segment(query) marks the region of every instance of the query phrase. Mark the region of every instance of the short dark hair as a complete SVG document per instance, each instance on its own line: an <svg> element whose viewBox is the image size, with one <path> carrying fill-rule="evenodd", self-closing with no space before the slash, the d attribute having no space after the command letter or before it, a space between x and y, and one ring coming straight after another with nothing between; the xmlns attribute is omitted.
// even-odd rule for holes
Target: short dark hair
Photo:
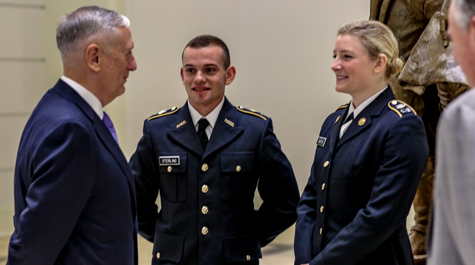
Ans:
<svg viewBox="0 0 475 265"><path fill-rule="evenodd" d="M226 44L220 38L210 35L201 35L194 38L188 42L188 43L185 47L182 53L182 61L184 52L188 47L197 49L212 46L216 46L221 48L222 50L222 56L223 64L225 69L228 69L231 64L229 50Z"/></svg>

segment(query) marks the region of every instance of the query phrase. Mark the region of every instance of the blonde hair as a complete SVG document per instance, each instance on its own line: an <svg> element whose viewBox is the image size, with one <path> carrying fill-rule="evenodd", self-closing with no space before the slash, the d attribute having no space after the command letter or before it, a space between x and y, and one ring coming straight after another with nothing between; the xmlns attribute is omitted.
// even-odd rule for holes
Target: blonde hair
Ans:
<svg viewBox="0 0 475 265"><path fill-rule="evenodd" d="M386 66L386 70L385 77L388 79L398 74L401 70L404 64L402 60L398 56L399 53L397 41L393 33L387 26L380 22L376 21L370 21L367 20L363 21L358 21L346 24L339 28L337 35L349 35L358 38L363 46L367 51L370 58L374 61L381 54L385 54L388 59Z"/></svg>

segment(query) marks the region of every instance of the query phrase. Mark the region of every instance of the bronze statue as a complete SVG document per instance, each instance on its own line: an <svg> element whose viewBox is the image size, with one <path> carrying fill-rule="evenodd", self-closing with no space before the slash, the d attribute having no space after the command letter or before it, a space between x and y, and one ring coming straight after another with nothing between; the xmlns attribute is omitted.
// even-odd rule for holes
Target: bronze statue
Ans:
<svg viewBox="0 0 475 265"><path fill-rule="evenodd" d="M413 204L415 212L415 224L409 232L412 249L416 265L426 265L425 239L429 213L432 201L434 174L435 134L437 122L441 112L451 101L468 89L467 82L460 68L455 62L451 53L452 49L446 33L447 25L447 15L451 0L371 0L370 19L377 20L386 24L393 32L398 40L400 58L406 62L402 72L390 81L390 85L396 97L411 105L423 119L426 128L427 140L429 144L429 162L422 176Z"/></svg>

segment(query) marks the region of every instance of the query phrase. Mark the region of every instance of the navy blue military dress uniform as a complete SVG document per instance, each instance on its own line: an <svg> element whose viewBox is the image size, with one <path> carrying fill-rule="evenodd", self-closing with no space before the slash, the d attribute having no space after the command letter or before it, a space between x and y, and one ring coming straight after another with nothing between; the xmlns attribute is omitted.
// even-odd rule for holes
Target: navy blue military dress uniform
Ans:
<svg viewBox="0 0 475 265"><path fill-rule="evenodd" d="M226 98L206 147L202 147L186 104L181 108L175 107L148 118L144 123L143 135L129 163L136 181L139 233L148 240L154 242L152 264L204 264L208 265L237 264L258 264L261 253L260 249L295 222L299 192L291 165L284 154L274 133L271 119L254 111L240 107L233 107ZM256 186L263 201L259 209L255 211L253 200ZM159 193L162 207L158 213L155 202Z"/></svg>
<svg viewBox="0 0 475 265"><path fill-rule="evenodd" d="M428 157L428 148L423 123L410 107L395 99L391 89L387 89L357 115L339 140L339 134L344 119L347 115L348 105L342 106L326 119L321 129L310 177L299 204L295 240L295 264L309 263L313 265L405 265L414 263L406 228L406 219L422 173L426 165Z"/></svg>

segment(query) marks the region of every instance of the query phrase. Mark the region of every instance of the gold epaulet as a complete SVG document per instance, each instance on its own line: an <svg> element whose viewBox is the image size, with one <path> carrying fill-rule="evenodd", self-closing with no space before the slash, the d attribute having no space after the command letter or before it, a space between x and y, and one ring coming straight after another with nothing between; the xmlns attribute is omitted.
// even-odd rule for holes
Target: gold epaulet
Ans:
<svg viewBox="0 0 475 265"><path fill-rule="evenodd" d="M346 104L339 106L335 111L335 112L339 110L339 109L343 109L348 107L348 104Z"/></svg>
<svg viewBox="0 0 475 265"><path fill-rule="evenodd" d="M388 104L389 109L393 110L395 112L401 117L405 114L407 113L411 113L411 112L417 115L416 111L410 106L404 102L399 100L391 100Z"/></svg>
<svg viewBox="0 0 475 265"><path fill-rule="evenodd" d="M255 110L246 108L242 106L236 106L237 110L244 113L256 116L264 120L267 120L267 117L262 113Z"/></svg>
<svg viewBox="0 0 475 265"><path fill-rule="evenodd" d="M180 107L176 106L170 109L162 110L156 114L153 115L148 118L147 121L148 121L165 116L173 114L177 112L179 108Z"/></svg>

